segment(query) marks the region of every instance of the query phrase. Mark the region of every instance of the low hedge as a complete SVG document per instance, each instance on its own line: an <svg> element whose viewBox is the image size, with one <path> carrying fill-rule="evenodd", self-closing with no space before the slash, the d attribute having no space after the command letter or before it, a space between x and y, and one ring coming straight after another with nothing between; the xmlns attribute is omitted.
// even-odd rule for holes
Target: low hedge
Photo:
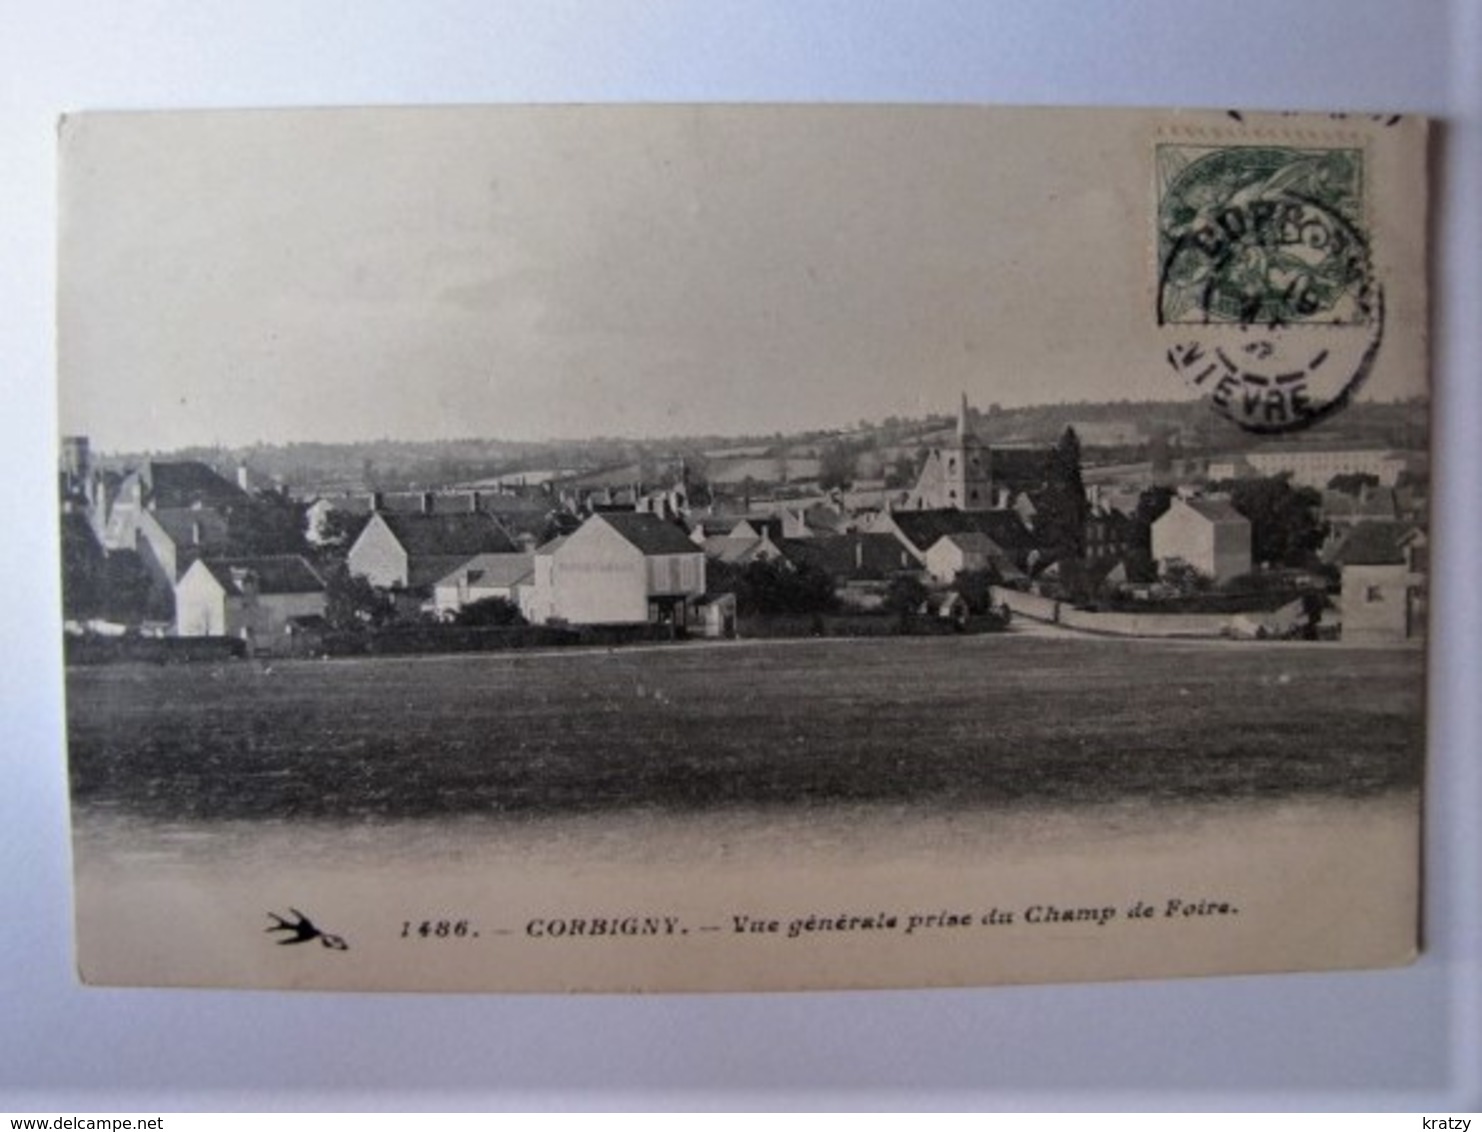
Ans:
<svg viewBox="0 0 1482 1132"><path fill-rule="evenodd" d="M147 637L133 636L64 636L64 663L71 665L89 665L136 662L162 664L222 661L246 656L246 643L238 638L222 637Z"/></svg>

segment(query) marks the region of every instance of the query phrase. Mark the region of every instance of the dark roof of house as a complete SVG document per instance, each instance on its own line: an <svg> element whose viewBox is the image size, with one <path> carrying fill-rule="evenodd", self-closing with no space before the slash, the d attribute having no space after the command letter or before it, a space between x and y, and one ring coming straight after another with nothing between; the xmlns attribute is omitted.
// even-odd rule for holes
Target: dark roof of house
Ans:
<svg viewBox="0 0 1482 1132"><path fill-rule="evenodd" d="M947 540L961 550L968 553L986 554L1004 554L1003 549L982 531L967 531L965 532L955 532L944 535L937 542Z"/></svg>
<svg viewBox="0 0 1482 1132"><path fill-rule="evenodd" d="M780 545L783 555L797 565L807 564L820 568L837 580L850 581L882 580L906 570L915 570L918 566L894 535L880 533L852 533L839 535L783 540Z"/></svg>
<svg viewBox="0 0 1482 1132"><path fill-rule="evenodd" d="M728 535L740 521L739 516L728 516L706 515L690 518L689 522L692 536L695 529L699 529L706 537L716 537Z"/></svg>
<svg viewBox="0 0 1482 1132"><path fill-rule="evenodd" d="M469 558L482 553L514 553L518 548L500 523L487 513L464 513L446 514L415 514L383 513L378 516L387 526L411 559L428 556ZM449 571L458 563L454 562L448 566Z"/></svg>
<svg viewBox="0 0 1482 1132"><path fill-rule="evenodd" d="M431 496L431 513L464 514L479 511L500 515L532 512L543 514L549 510L549 501L513 493L476 489L434 491L362 492L321 495L316 498L331 510L356 515L370 515L373 511L408 514L423 513ZM373 494L379 506L373 507Z"/></svg>
<svg viewBox="0 0 1482 1132"><path fill-rule="evenodd" d="M1405 563L1404 539L1417 528L1412 524L1395 521L1372 520L1358 523L1329 554L1329 560L1338 565L1395 565Z"/></svg>
<svg viewBox="0 0 1482 1132"><path fill-rule="evenodd" d="M220 475L206 464L198 461L150 461L140 469L139 475L147 489L147 498L157 507L187 507L196 502L209 503L229 503L241 501L247 495L238 486Z"/></svg>
<svg viewBox="0 0 1482 1132"><path fill-rule="evenodd" d="M430 596L432 588L441 580L463 566L470 560L469 556L455 554L453 555L425 555L411 558L408 565L406 590L423 592L426 596Z"/></svg>
<svg viewBox="0 0 1482 1132"><path fill-rule="evenodd" d="M1213 522L1249 522L1228 500L1199 497L1180 500L1188 507L1203 517Z"/></svg>
<svg viewBox="0 0 1482 1132"><path fill-rule="evenodd" d="M165 507L152 509L149 513L175 545L179 548L188 548L194 546L221 548L227 546L229 539L229 530L226 516L214 507Z"/></svg>
<svg viewBox="0 0 1482 1132"><path fill-rule="evenodd" d="M634 512L605 512L600 514L600 521L605 522L646 555L702 554L703 552L678 524L651 514Z"/></svg>
<svg viewBox="0 0 1482 1132"><path fill-rule="evenodd" d="M890 517L904 536L922 554L944 535L976 531L984 534L1000 547L1011 553L1028 548L1034 542L1018 513L1010 510L996 511L963 511L951 509L913 511L905 510L892 512Z"/></svg>
<svg viewBox="0 0 1482 1132"><path fill-rule="evenodd" d="M554 512L548 509L504 512L503 510L490 513L512 538L526 537L539 544L551 530L574 530L579 523L574 517L564 512Z"/></svg>
<svg viewBox="0 0 1482 1132"><path fill-rule="evenodd" d="M257 592L261 594L319 593L325 589L323 580L303 557L295 555L219 558L204 558L199 560L228 593L239 594L244 593L244 581L249 574L255 577Z"/></svg>
<svg viewBox="0 0 1482 1132"><path fill-rule="evenodd" d="M438 579L438 584L455 585L465 581L471 586L496 587L510 587L520 582L532 575L534 556L527 553L511 554L485 554L474 557Z"/></svg>

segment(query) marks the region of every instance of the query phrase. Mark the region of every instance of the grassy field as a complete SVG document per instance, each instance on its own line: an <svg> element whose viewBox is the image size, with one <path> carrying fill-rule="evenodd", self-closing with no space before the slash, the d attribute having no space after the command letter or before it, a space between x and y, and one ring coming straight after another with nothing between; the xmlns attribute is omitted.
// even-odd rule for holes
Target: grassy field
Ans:
<svg viewBox="0 0 1482 1132"><path fill-rule="evenodd" d="M1098 803L1130 798L1187 802L1295 796L1367 796L1418 783L1423 749L1423 682L1418 652L1337 647L1128 643L1001 636L967 638L755 643L724 647L530 655L74 668L67 672L71 780L77 804L162 819L277 818L414 818L481 813L546 814L638 809L694 810L733 806L815 806L837 801L985 806Z"/></svg>

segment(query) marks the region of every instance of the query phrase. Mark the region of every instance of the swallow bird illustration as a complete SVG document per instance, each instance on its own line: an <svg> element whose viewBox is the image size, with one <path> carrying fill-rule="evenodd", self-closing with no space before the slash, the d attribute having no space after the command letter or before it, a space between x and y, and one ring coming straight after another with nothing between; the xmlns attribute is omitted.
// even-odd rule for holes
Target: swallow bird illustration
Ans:
<svg viewBox="0 0 1482 1132"><path fill-rule="evenodd" d="M348 950L348 943L340 936L322 931L317 927L298 909L290 907L289 911L296 920L290 921L275 913L267 914L275 923L264 930L268 932L286 932L293 933L289 937L277 940L278 945L292 945L305 943L317 938L324 947L333 950Z"/></svg>

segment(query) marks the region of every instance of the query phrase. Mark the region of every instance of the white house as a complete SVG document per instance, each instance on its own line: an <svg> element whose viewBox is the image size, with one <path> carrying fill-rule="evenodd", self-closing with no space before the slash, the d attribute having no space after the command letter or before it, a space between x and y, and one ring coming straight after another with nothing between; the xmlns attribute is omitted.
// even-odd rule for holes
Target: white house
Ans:
<svg viewBox="0 0 1482 1132"><path fill-rule="evenodd" d="M355 540L347 554L348 569L378 587L415 589L429 587L458 567L479 554L516 552L518 548L502 525L493 517L483 512L407 514L376 511Z"/></svg>
<svg viewBox="0 0 1482 1132"><path fill-rule="evenodd" d="M1427 595L1427 539L1423 529L1400 522L1369 521L1354 527L1328 559L1341 568L1342 638L1371 643L1415 639L1425 634Z"/></svg>
<svg viewBox="0 0 1482 1132"><path fill-rule="evenodd" d="M326 607L325 583L304 558L294 555L240 558L205 558L194 561L175 586L177 636L224 636L242 638L255 652L272 652L283 643L290 619L324 615Z"/></svg>
<svg viewBox="0 0 1482 1132"><path fill-rule="evenodd" d="M440 579L434 586L434 610L441 617L450 617L457 614L464 606L491 598L500 598L519 604L518 589L533 583L534 554L511 554L483 554L471 559Z"/></svg>
<svg viewBox="0 0 1482 1132"><path fill-rule="evenodd" d="M1009 554L980 530L945 534L926 550L925 563L928 572L935 581L951 583L959 572L985 570L991 565L997 567L1002 577L1022 576Z"/></svg>
<svg viewBox="0 0 1482 1132"><path fill-rule="evenodd" d="M1219 583L1249 572L1252 567L1250 522L1226 500L1209 497L1174 498L1168 510L1153 523L1151 529L1151 555L1162 570L1174 560L1181 560Z"/></svg>
<svg viewBox="0 0 1482 1132"><path fill-rule="evenodd" d="M650 622L685 624L689 604L705 594L705 554L680 527L651 514L632 512L605 512L592 515L576 532L536 550L532 584L528 596L522 595L522 613L535 624L558 619L573 624L634 624Z"/></svg>

